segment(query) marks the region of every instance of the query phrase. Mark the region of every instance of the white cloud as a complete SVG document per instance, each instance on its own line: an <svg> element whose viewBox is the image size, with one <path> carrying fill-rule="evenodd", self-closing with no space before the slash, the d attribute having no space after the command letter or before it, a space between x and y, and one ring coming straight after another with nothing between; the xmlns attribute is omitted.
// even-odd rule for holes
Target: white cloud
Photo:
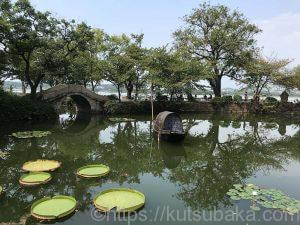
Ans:
<svg viewBox="0 0 300 225"><path fill-rule="evenodd" d="M281 58L288 58L294 60L292 64L293 66L299 64L300 64L300 13L284 13L266 20L256 21L256 23L264 32L259 36L258 40L258 44L264 47L264 55L268 56L272 55Z"/></svg>

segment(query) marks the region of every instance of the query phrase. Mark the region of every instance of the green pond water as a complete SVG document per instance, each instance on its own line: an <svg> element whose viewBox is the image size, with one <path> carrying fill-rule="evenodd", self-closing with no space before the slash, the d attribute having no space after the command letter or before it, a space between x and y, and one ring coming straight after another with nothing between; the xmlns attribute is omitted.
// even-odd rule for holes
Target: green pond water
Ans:
<svg viewBox="0 0 300 225"><path fill-rule="evenodd" d="M249 201L232 201L226 194L234 185L252 183L261 187L279 189L292 198L300 200L300 120L280 117L203 115L183 115L184 125L189 134L181 144L158 143L157 138L153 136L150 124L150 117L134 117L137 122L111 122L108 118L84 116L78 116L76 120L62 114L59 120L41 124L18 124L0 125L0 150L6 153L4 159L0 159L0 185L5 189L5 195L0 196L0 225L9 224L40 224L42 223L30 217L30 207L33 202L45 196L68 195L75 197L78 202L77 210L72 216L53 223L71 225L114 224L225 224L232 225L263 224L299 224L300 216L297 214L292 217L273 209L262 209L258 212L248 211L251 204ZM92 201L98 193L109 188L120 188L133 188L144 193L146 197L146 206L135 214L119 216L113 212L106 215L95 211ZM22 174L21 167L27 160L50 159L61 161L62 167L51 173L53 177L49 183L38 187L20 187L18 180ZM84 179L76 176L76 172L79 167L97 163L108 165L112 171L104 178ZM9 136L13 132L27 130L48 130L53 133L47 137L36 139L19 139Z"/></svg>

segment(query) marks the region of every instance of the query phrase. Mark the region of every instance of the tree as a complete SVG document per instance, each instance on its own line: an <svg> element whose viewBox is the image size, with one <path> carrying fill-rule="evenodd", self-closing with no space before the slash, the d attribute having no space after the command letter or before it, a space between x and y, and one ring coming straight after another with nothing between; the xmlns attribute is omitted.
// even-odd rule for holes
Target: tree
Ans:
<svg viewBox="0 0 300 225"><path fill-rule="evenodd" d="M185 29L179 29L174 33L175 43L176 47L186 52L189 57L197 60L205 64L210 68L208 73L202 78L207 80L214 92L215 96L221 96L221 83L222 77L227 76L233 78L240 72L245 64L251 59L253 54L255 51L255 44L256 42L254 38L260 31L255 25L249 23L242 13L235 11L231 12L229 8L221 5L217 6L213 6L207 3L203 3L189 15L184 18L186 25Z"/></svg>
<svg viewBox="0 0 300 225"><path fill-rule="evenodd" d="M127 90L130 92L131 90L131 84L129 79L132 75L134 66L132 61L125 52L128 47L130 42L130 38L124 34L120 36L115 35L108 37L107 43L106 70L105 75L105 79L113 84L117 88L118 92L119 102L121 99L121 90L122 86L127 85ZM128 95L131 95L129 92Z"/></svg>
<svg viewBox="0 0 300 225"><path fill-rule="evenodd" d="M300 65L297 66L285 76L281 77L280 78L276 80L276 84L280 85L288 89L296 89L300 90Z"/></svg>
<svg viewBox="0 0 300 225"><path fill-rule="evenodd" d="M254 96L260 96L261 92L265 89L271 84L277 84L281 80L286 77L289 73L286 67L290 62L289 60L285 59L281 60L273 58L268 59L260 56L251 61L247 64L245 69L245 73L242 77L241 81L246 84L249 88L254 90Z"/></svg>
<svg viewBox="0 0 300 225"><path fill-rule="evenodd" d="M88 63L86 58L89 47L95 38L95 34L90 26L83 22L78 24L73 20L69 21L63 20L58 22L57 29L58 33L57 38L54 49L52 60L52 69L51 74L56 78L52 81L50 77L50 82L55 85L59 83L87 85L88 81L87 69Z"/></svg>
<svg viewBox="0 0 300 225"><path fill-rule="evenodd" d="M135 89L135 99L139 98L138 97L139 91L145 84L145 78L146 74L145 72L146 64L146 60L147 50L144 48L142 48L142 43L144 36L144 34L138 34L140 35L132 34L131 35L131 42L127 48L125 49L125 53L129 59L132 65L131 72L127 73L128 75L126 80L125 81L125 86L127 90L127 97L132 100L132 94L134 87Z"/></svg>
<svg viewBox="0 0 300 225"><path fill-rule="evenodd" d="M33 57L39 49L46 47L49 40L53 39L55 35L57 21L53 18L49 12L42 13L33 8L28 0L19 0L12 5L9 0L3 0L0 6L2 11L1 18L1 36L5 37L1 39L1 48L10 55L18 56L22 60L23 68L23 74L19 74L19 79L26 82L30 86L31 92L31 97L35 99L37 87L45 75L40 73L31 73Z"/></svg>
<svg viewBox="0 0 300 225"><path fill-rule="evenodd" d="M170 95L172 99L175 94L183 94L183 92L188 92L188 94L191 94L191 86L195 85L199 78L199 74L203 75L204 66L196 61L184 58L180 51L168 50L166 46L161 48L151 49L148 60L148 66L149 74L147 78L148 82L157 87L160 87L166 90Z"/></svg>

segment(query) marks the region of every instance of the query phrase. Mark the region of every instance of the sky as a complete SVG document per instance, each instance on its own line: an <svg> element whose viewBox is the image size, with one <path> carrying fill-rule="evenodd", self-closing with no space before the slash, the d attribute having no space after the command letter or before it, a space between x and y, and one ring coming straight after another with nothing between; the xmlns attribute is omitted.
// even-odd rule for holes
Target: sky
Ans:
<svg viewBox="0 0 300 225"><path fill-rule="evenodd" d="M134 33L145 33L144 45L147 47L156 47L172 43L172 33L183 25L182 19L184 15L188 14L203 1L197 0L31 0L31 3L41 11L51 11L57 18L74 19L79 22L83 21L95 28L100 28L109 34ZM291 67L300 64L300 0L210 0L211 5L222 4L226 5L232 9L236 9L242 12L251 22L256 24L263 32L257 37L258 45L263 48L263 52L265 56L270 57L287 58L293 60ZM231 88L236 87L235 83L228 79L224 79L223 84L223 88Z"/></svg>

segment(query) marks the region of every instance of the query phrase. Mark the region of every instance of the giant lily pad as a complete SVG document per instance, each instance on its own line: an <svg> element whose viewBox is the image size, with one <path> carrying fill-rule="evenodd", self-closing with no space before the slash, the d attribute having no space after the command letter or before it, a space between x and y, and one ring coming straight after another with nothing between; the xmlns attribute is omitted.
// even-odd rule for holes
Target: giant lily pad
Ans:
<svg viewBox="0 0 300 225"><path fill-rule="evenodd" d="M31 215L35 217L36 218L44 220L52 220L61 218L69 215L75 211L77 203L75 199L73 197L67 196L56 196L52 198L48 197L39 200L34 203L33 204L31 208Z"/></svg>
<svg viewBox="0 0 300 225"><path fill-rule="evenodd" d="M36 172L50 171L53 171L61 166L61 163L57 161L53 160L45 160L39 159L41 160L31 161L24 163L23 167L21 168L25 171Z"/></svg>
<svg viewBox="0 0 300 225"><path fill-rule="evenodd" d="M49 131L27 131L23 132L17 132L12 134L12 136L18 138L22 139L35 138L39 138L47 136L51 134L51 132Z"/></svg>
<svg viewBox="0 0 300 225"><path fill-rule="evenodd" d="M96 164L98 165L90 165L82 167L77 170L77 175L88 178L99 177L101 177L107 175L109 173L110 169L109 167L101 164Z"/></svg>
<svg viewBox="0 0 300 225"><path fill-rule="evenodd" d="M20 178L19 183L26 186L33 186L37 185L44 184L50 181L52 177L51 178L51 174L43 172L31 172L27 174L25 174Z"/></svg>
<svg viewBox="0 0 300 225"><path fill-rule="evenodd" d="M110 118L108 119L112 122L134 122L137 120L130 118Z"/></svg>
<svg viewBox="0 0 300 225"><path fill-rule="evenodd" d="M94 199L94 204L96 208L103 212L105 212L109 211L114 208L116 208L117 212L123 212L123 213L136 211L138 209L144 206L145 202L145 198L144 194L138 191L131 189L119 188L121 189L110 189L102 192L97 195Z"/></svg>

